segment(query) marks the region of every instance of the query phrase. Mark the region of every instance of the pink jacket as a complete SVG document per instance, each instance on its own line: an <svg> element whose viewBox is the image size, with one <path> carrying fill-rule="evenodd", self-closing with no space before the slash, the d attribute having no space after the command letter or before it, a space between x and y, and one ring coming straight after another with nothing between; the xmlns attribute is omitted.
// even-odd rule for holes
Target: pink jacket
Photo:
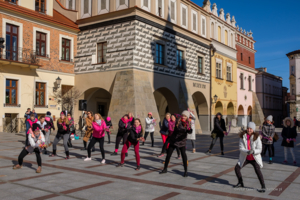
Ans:
<svg viewBox="0 0 300 200"><path fill-rule="evenodd" d="M96 138L101 138L105 136L105 134L106 124L104 120L101 120L101 126L100 126L95 122L92 123L93 129L93 134L92 136Z"/></svg>

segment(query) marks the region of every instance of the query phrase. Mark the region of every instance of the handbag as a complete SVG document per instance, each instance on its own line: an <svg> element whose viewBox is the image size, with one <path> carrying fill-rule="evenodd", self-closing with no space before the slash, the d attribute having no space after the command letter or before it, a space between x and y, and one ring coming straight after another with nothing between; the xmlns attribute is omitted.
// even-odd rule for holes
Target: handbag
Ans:
<svg viewBox="0 0 300 200"><path fill-rule="evenodd" d="M279 137L276 132L273 138L274 142L278 141Z"/></svg>
<svg viewBox="0 0 300 200"><path fill-rule="evenodd" d="M211 138L215 139L217 137L217 133L212 132L211 134Z"/></svg>

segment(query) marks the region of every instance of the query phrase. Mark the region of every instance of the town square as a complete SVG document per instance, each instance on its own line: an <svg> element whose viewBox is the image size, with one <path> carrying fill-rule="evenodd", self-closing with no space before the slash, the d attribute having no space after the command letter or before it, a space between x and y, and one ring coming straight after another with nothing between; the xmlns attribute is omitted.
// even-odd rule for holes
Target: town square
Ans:
<svg viewBox="0 0 300 200"><path fill-rule="evenodd" d="M293 23L282 18L296 19L300 2L289 0L283 5L281 1L209 0L0 0L0 92L3 96L0 101L0 199L148 199L299 199L300 170L298 133L300 129L300 83L297 79L300 74L300 57L298 27L292 30Z"/></svg>

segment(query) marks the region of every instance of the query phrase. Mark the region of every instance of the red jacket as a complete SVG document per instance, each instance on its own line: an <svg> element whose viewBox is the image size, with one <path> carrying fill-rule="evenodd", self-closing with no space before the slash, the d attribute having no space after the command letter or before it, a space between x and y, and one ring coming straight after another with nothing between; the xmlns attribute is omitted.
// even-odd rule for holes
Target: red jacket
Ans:
<svg viewBox="0 0 300 200"><path fill-rule="evenodd" d="M93 128L93 132L92 136L96 138L101 138L105 136L105 129L107 128L106 125L105 121L103 120L101 120L101 124L100 126L95 122L92 123Z"/></svg>

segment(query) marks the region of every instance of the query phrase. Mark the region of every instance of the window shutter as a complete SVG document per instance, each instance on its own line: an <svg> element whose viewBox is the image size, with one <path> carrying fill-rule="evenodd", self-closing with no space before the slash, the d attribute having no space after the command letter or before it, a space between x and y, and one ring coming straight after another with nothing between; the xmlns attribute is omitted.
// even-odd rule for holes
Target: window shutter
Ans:
<svg viewBox="0 0 300 200"><path fill-rule="evenodd" d="M184 8L182 8L182 25L185 26L186 26L186 9Z"/></svg>
<svg viewBox="0 0 300 200"><path fill-rule="evenodd" d="M124 5L125 4L125 0L120 0L120 5Z"/></svg>
<svg viewBox="0 0 300 200"><path fill-rule="evenodd" d="M89 13L89 0L84 0L84 14Z"/></svg>
<svg viewBox="0 0 300 200"><path fill-rule="evenodd" d="M171 4L171 19L174 20L175 20L175 2L172 1Z"/></svg>
<svg viewBox="0 0 300 200"><path fill-rule="evenodd" d="M145 7L149 7L148 2L148 0L144 0L144 5Z"/></svg>
<svg viewBox="0 0 300 200"><path fill-rule="evenodd" d="M106 0L101 0L101 10L107 9L106 8Z"/></svg>
<svg viewBox="0 0 300 200"><path fill-rule="evenodd" d="M196 14L194 12L193 17L193 30L196 31L197 31L196 24L197 19L196 18Z"/></svg>
<svg viewBox="0 0 300 200"><path fill-rule="evenodd" d="M206 27L205 23L205 19L203 17L202 22L202 35L205 35L205 25Z"/></svg>

